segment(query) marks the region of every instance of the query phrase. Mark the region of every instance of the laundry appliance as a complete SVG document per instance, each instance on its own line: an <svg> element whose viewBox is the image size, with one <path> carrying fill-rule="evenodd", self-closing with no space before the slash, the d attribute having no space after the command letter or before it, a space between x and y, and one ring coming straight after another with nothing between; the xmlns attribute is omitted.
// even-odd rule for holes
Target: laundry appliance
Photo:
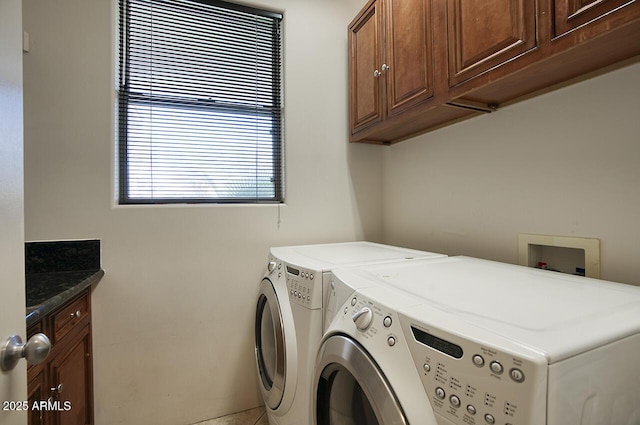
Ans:
<svg viewBox="0 0 640 425"><path fill-rule="evenodd" d="M365 282L349 285L349 280L344 281L334 278L334 293L348 295L339 299L345 301L335 310L335 315L330 321L318 351L312 383L312 425L436 425L434 413L423 388L420 375L416 372L409 348L399 320L399 312L420 304L421 300L382 286L370 285Z"/></svg>
<svg viewBox="0 0 640 425"><path fill-rule="evenodd" d="M407 342L416 373L420 376L426 397L432 407L439 425L640 425L640 291L640 287L465 257L451 257L430 261L415 260L407 263L338 269L335 278L355 286L369 286L374 283L416 299L415 304L398 310L399 332Z"/></svg>
<svg viewBox="0 0 640 425"><path fill-rule="evenodd" d="M323 333L323 300L330 292L329 271L338 266L391 262L419 258L441 258L445 255L367 242L350 242L344 243L280 247L270 249L267 270L259 286L256 309L255 328L255 354L260 386L270 424L275 425L305 425L309 423L311 414L310 397L311 376L317 349Z"/></svg>

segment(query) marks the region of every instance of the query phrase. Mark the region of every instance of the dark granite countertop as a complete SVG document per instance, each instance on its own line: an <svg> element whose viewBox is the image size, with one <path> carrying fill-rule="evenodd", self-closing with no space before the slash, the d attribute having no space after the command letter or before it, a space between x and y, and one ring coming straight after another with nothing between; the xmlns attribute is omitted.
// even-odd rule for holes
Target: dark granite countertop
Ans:
<svg viewBox="0 0 640 425"><path fill-rule="evenodd" d="M66 241L26 242L25 248L26 298L27 309L26 313L27 327L31 326L43 317L68 301L88 287L98 283L104 275L100 260L100 240L73 240Z"/></svg>
<svg viewBox="0 0 640 425"><path fill-rule="evenodd" d="M99 282L104 275L104 271L101 269L97 270L55 272L47 273L36 273L26 275L26 294L27 308L26 315L27 327L31 326L47 314L71 299L88 287Z"/></svg>

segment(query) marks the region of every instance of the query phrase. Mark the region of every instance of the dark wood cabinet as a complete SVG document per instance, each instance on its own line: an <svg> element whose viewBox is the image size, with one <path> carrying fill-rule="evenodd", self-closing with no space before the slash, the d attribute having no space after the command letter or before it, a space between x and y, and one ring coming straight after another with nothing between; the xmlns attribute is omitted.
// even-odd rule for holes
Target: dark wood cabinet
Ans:
<svg viewBox="0 0 640 425"><path fill-rule="evenodd" d="M488 0L481 2L458 0L435 1L431 0L370 0L349 27L350 142L389 144L480 114L496 112L499 108L580 79L602 69L610 69L640 56L640 0Z"/></svg>
<svg viewBox="0 0 640 425"><path fill-rule="evenodd" d="M60 411L53 415L51 423L55 425L70 425L89 424L93 423L92 416L92 380L91 343L89 326L84 326L71 340L61 352L49 362L49 383L54 390L52 395L55 401L59 401Z"/></svg>
<svg viewBox="0 0 640 425"><path fill-rule="evenodd" d="M43 364L28 366L28 390L30 407L37 405L41 406L40 410L31 408L29 418L29 425L93 425L93 389L90 290L87 289L28 329L29 336L43 331L52 341L52 348L48 358Z"/></svg>
<svg viewBox="0 0 640 425"><path fill-rule="evenodd" d="M364 130L370 131L389 118L402 113L433 96L433 59L431 53L432 36L430 0L371 0L349 26L349 40L350 122L352 135Z"/></svg>
<svg viewBox="0 0 640 425"><path fill-rule="evenodd" d="M33 409L34 403L38 403L49 398L45 380L45 371L42 367L35 369L30 367L28 381L28 402L30 407L28 421L30 425L45 425L45 417L46 411L43 409Z"/></svg>
<svg viewBox="0 0 640 425"><path fill-rule="evenodd" d="M485 0L481 1L447 0L447 33L449 80L449 85L454 86L459 83L479 75L488 70L505 63L537 46L535 20L535 0Z"/></svg>
<svg viewBox="0 0 640 425"><path fill-rule="evenodd" d="M396 115L415 105L430 99L434 93L432 43L431 0L386 0L384 4L385 28L385 42L386 60L381 69L385 77L387 106L388 115Z"/></svg>
<svg viewBox="0 0 640 425"><path fill-rule="evenodd" d="M553 13L554 21L554 28L553 33L554 37L560 36L568 32L588 23L604 17L618 9L631 6L638 1L635 0L554 0L554 9Z"/></svg>
<svg viewBox="0 0 640 425"><path fill-rule="evenodd" d="M350 82L350 117L351 127L354 132L381 121L383 117L382 102L381 94L383 89L380 68L382 64L381 13L380 3L375 1L370 3L349 28Z"/></svg>

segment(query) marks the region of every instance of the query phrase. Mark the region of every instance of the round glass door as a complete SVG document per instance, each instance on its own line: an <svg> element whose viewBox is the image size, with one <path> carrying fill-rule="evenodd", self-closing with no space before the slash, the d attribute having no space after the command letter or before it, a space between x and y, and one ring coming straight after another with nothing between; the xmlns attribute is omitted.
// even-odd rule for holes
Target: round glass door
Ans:
<svg viewBox="0 0 640 425"><path fill-rule="evenodd" d="M385 377L371 357L356 341L341 335L335 335L326 340L322 345L319 354L319 360L316 366L316 398L314 406L315 425L407 425L408 423L402 409Z"/></svg>
<svg viewBox="0 0 640 425"><path fill-rule="evenodd" d="M278 301L273 285L269 279L262 279L257 303L255 327L255 350L257 365L265 398L265 403L272 409L276 409L281 402L284 390L286 357L285 352L285 337L282 318Z"/></svg>

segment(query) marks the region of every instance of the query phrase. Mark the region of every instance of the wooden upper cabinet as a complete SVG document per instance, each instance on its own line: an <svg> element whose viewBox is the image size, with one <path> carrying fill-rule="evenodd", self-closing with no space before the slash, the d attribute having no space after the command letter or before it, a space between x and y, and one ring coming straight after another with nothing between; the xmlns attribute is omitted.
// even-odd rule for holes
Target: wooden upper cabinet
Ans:
<svg viewBox="0 0 640 425"><path fill-rule="evenodd" d="M351 134L368 129L432 97L434 92L433 83L433 72L431 14L431 0L371 0L349 26L349 46L350 122Z"/></svg>
<svg viewBox="0 0 640 425"><path fill-rule="evenodd" d="M554 0L554 31L553 36L560 36L585 24L604 16L617 9L633 5L635 3L639 3L635 0Z"/></svg>
<svg viewBox="0 0 640 425"><path fill-rule="evenodd" d="M478 75L496 66L505 63L536 46L535 0L485 0L481 1L463 0L447 0L447 28L449 63L449 86L453 86Z"/></svg>
<svg viewBox="0 0 640 425"><path fill-rule="evenodd" d="M389 115L394 115L433 96L434 92L433 81L432 31L431 18L431 0L387 0L385 9L386 21L386 60L384 70L387 87L387 108Z"/></svg>
<svg viewBox="0 0 640 425"><path fill-rule="evenodd" d="M352 133L382 120L383 114L381 98L381 83L380 72L382 49L382 39L379 6L379 2L372 2L352 23L349 28L349 63L350 67L349 74L350 96L350 125Z"/></svg>
<svg viewBox="0 0 640 425"><path fill-rule="evenodd" d="M385 144L395 143L425 132L483 113L498 113L502 106L522 100L569 81L640 55L640 0L370 0L349 26L350 141Z"/></svg>

